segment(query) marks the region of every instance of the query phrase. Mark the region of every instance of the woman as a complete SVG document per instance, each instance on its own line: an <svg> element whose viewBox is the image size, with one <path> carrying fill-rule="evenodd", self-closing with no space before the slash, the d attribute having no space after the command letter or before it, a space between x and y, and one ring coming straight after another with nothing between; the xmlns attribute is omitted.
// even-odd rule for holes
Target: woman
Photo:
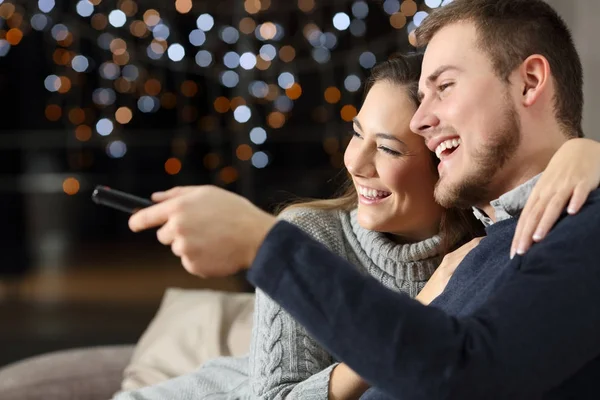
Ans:
<svg viewBox="0 0 600 400"><path fill-rule="evenodd" d="M469 212L442 209L433 199L433 190L437 180L435 165L436 159L428 150L420 137L410 132L408 125L418 103L416 92L422 58L416 55L387 61L375 67L366 85L364 104L354 121L353 137L345 153L345 163L352 180L344 194L337 199L296 205L283 212L281 217L295 223L330 249L393 290L403 291L427 304L441 292L454 268L462 258L477 242L469 240L476 236L479 226L475 224ZM306 333L304 329L277 305L261 292L257 291L253 334L249 358L222 358L209 362L196 372L151 387L118 395L116 399L269 398L356 398L367 388L361 379L343 364L339 364ZM466 242L465 246L447 256L435 271L443 255ZM166 197L154 196L159 202Z"/></svg>

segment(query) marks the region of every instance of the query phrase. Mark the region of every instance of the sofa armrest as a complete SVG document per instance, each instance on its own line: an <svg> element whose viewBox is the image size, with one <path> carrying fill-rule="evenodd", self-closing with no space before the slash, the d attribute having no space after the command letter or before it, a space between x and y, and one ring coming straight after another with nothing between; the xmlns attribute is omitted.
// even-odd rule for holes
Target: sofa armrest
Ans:
<svg viewBox="0 0 600 400"><path fill-rule="evenodd" d="M133 352L133 345L124 345L120 346L104 346L64 350L36 356L10 364L0 369L0 399L7 400L64 400L68 399L87 400L105 400L111 397L120 390L124 370L130 359Z"/></svg>

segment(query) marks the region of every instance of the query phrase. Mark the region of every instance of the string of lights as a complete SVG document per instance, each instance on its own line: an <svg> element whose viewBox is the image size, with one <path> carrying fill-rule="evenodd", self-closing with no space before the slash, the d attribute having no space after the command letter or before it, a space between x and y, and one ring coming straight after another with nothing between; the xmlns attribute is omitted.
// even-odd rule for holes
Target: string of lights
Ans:
<svg viewBox="0 0 600 400"><path fill-rule="evenodd" d="M127 157L128 143L123 134L134 121L165 111L176 112L181 123L201 132L222 134L221 125L238 134L234 151L237 165L224 165L224 157L216 150L205 154L203 164L207 170L216 170L220 183L229 184L239 178L239 164L261 169L271 164L272 155L263 148L275 131L283 130L295 115L292 111L312 82L302 80L304 76L312 76L325 68L331 70L342 67L348 71L338 85L332 83L321 89L321 103L313 105L311 116L315 123L324 123L332 119L351 121L358 111L352 101L361 89L367 70L384 57L390 44L407 42L414 46L414 31L433 8L443 6L449 0L400 0L335 2L310 0L287 1L255 0L214 2L197 2L182 0L151 6L149 2L130 0L80 0L60 5L53 0L40 0L23 3L0 0L0 57L10 57L11 48L19 45L26 35L43 34L49 47L45 48L55 70L38 83L48 91L48 102L43 112L47 121L66 124L65 141L103 146L108 157L114 159ZM182 170L188 136L184 133L172 137L173 154L164 163L165 172L174 176ZM388 27L377 27L388 32L367 40L368 16L376 10L387 16ZM343 144L336 135L323 137L323 148L331 156L333 166L340 166ZM78 193L80 185L75 177L64 180L63 189L68 194ZM165 71L173 71L183 78L178 80L169 77ZM210 107L198 107L201 97ZM336 109L339 117L334 117L330 109ZM342 42L361 44L340 46Z"/></svg>

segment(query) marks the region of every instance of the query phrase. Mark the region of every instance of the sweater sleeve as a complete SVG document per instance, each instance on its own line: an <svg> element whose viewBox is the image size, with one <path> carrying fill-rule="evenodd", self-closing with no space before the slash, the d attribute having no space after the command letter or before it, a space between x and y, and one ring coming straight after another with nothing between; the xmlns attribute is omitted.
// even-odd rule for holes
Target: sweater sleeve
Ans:
<svg viewBox="0 0 600 400"><path fill-rule="evenodd" d="M600 354L600 313L595 309L600 302L600 250L596 240L600 234L600 207L595 206L562 220L551 233L524 256L515 258L509 267L517 270L481 308L472 314L461 318L452 317L435 307L426 307L404 294L388 290L370 277L361 275L344 260L338 257L291 225L280 221L267 236L248 274L250 281L278 302L338 359L343 361L373 385L394 396L404 399L454 399L537 398L565 381Z"/></svg>
<svg viewBox="0 0 600 400"><path fill-rule="evenodd" d="M320 346L295 319L258 288L256 292L254 323L250 354L250 384L253 394L262 399L291 399L324 400L328 398L329 379L332 370L336 365L331 355ZM340 244L335 235L335 222L330 213L307 209L298 209L283 213L281 218L294 224L336 253L341 251Z"/></svg>

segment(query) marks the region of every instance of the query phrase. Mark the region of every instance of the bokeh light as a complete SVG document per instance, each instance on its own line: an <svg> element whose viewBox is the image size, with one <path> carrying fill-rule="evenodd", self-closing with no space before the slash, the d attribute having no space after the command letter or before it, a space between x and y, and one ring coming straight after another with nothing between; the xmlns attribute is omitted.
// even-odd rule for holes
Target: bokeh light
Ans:
<svg viewBox="0 0 600 400"><path fill-rule="evenodd" d="M111 134L113 130L114 126L111 120L110 120L106 118L101 118L96 124L96 132L102 136L107 136Z"/></svg>
<svg viewBox="0 0 600 400"><path fill-rule="evenodd" d="M340 101L341 97L341 93L339 89L335 87L329 87L325 90L324 94L324 98L327 103L334 104Z"/></svg>
<svg viewBox="0 0 600 400"><path fill-rule="evenodd" d="M348 29L350 25L350 18L347 14L343 12L338 12L340 13L335 14L333 18L333 24L335 28L341 31Z"/></svg>
<svg viewBox="0 0 600 400"><path fill-rule="evenodd" d="M249 145L245 144L240 144L236 149L236 155L239 160L246 161L250 160L253 154L253 150L252 149Z"/></svg>
<svg viewBox="0 0 600 400"><path fill-rule="evenodd" d="M206 32L211 30L212 29L214 25L214 21L213 17L209 14L205 13L206 14L201 14L197 19L196 21L197 27L201 30Z"/></svg>
<svg viewBox="0 0 600 400"><path fill-rule="evenodd" d="M254 127L249 133L249 137L252 142L258 145L260 145L264 143L267 139L267 134L265 130L261 127Z"/></svg>
<svg viewBox="0 0 600 400"><path fill-rule="evenodd" d="M367 17L369 12L369 8L367 3L364 1L360 0L353 3L352 8L352 13L356 18L363 19Z"/></svg>
<svg viewBox="0 0 600 400"><path fill-rule="evenodd" d="M265 168L269 163L269 158L267 154L261 151L260 151L253 153L251 160L253 166L260 169Z"/></svg>
<svg viewBox="0 0 600 400"><path fill-rule="evenodd" d="M77 3L76 8L76 10L79 15L83 17L88 17L92 15L94 11L94 7L92 3L87 0L81 0Z"/></svg>
<svg viewBox="0 0 600 400"><path fill-rule="evenodd" d="M110 24L114 27L118 28L123 26L126 22L127 17L123 11L119 10L114 10L109 13L108 20Z"/></svg>
<svg viewBox="0 0 600 400"><path fill-rule="evenodd" d="M133 118L133 114L131 109L125 106L118 108L115 113L115 120L121 124L125 124L129 123L132 119Z"/></svg>
<svg viewBox="0 0 600 400"><path fill-rule="evenodd" d="M182 165L181 161L177 158L175 157L171 157L173 158L170 158L165 162L164 167L165 171L170 175L174 175L178 174L181 170L182 169Z"/></svg>
<svg viewBox="0 0 600 400"><path fill-rule="evenodd" d="M355 116L356 118L357 112L356 108L352 105L346 105L344 106L343 106L340 112L341 117L344 121L348 122L352 121Z"/></svg>
<svg viewBox="0 0 600 400"><path fill-rule="evenodd" d="M250 109L249 107L245 105L241 105L241 106L236 107L234 111L234 118L237 122L242 123L244 123L250 120L252 114Z"/></svg>
<svg viewBox="0 0 600 400"><path fill-rule="evenodd" d="M80 189L80 184L78 180L77 179L73 177L68 177L70 178L67 178L63 181L62 188L65 194L70 195L74 195L78 193Z"/></svg>
<svg viewBox="0 0 600 400"><path fill-rule="evenodd" d="M111 158L120 158L124 157L127 152L127 147L125 143L123 141L119 140L109 142L106 147L106 151L107 155Z"/></svg>
<svg viewBox="0 0 600 400"><path fill-rule="evenodd" d="M355 75L350 75L345 78L344 83L344 87L350 92L354 92L358 91L361 85L361 81L359 77Z"/></svg>

